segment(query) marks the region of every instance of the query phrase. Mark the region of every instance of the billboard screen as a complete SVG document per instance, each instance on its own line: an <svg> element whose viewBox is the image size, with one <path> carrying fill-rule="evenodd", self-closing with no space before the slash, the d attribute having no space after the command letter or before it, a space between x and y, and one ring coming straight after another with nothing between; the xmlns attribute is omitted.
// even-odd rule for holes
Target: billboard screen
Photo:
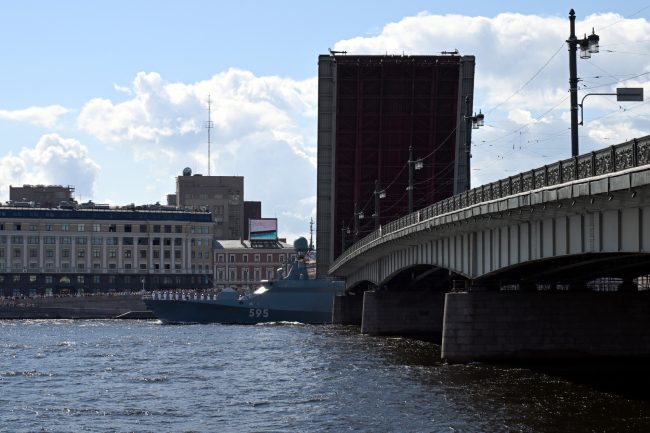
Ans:
<svg viewBox="0 0 650 433"><path fill-rule="evenodd" d="M249 219L249 238L251 241L262 240L277 241L278 237L277 228L277 218L265 218L263 219Z"/></svg>

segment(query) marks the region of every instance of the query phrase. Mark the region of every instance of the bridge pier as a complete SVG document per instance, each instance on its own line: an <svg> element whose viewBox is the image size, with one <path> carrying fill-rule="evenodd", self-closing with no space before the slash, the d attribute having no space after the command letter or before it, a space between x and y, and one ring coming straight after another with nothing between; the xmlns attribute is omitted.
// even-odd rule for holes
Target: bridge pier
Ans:
<svg viewBox="0 0 650 433"><path fill-rule="evenodd" d="M484 360L499 361L593 357L650 357L650 292L547 292L487 292L447 293L445 301L445 313L442 337L442 357L450 362L464 362Z"/></svg>
<svg viewBox="0 0 650 433"><path fill-rule="evenodd" d="M362 322L363 301L364 297L363 294L352 295L348 294L346 295L342 295L334 297L333 305L332 324L349 325L355 325L360 326Z"/></svg>
<svg viewBox="0 0 650 433"><path fill-rule="evenodd" d="M361 329L362 333L372 335L388 335L415 336L439 339L442 332L445 292L429 290L425 291L393 291L381 290L379 291L366 291L364 295Z"/></svg>

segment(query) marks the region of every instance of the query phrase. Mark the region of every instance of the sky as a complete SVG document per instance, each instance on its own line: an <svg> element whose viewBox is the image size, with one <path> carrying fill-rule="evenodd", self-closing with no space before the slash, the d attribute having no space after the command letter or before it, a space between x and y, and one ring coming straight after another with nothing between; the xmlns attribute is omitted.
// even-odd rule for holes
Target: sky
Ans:
<svg viewBox="0 0 650 433"><path fill-rule="evenodd" d="M196 173L208 174L207 109L211 99L210 175L245 176L245 200L262 201L262 217L278 218L279 234L289 240L309 235L309 222L316 212L317 59L331 48L354 54L433 55L456 49L463 55L476 56L474 108L484 113L486 126L472 133L472 187L570 157L568 60L569 8L577 11L576 32L580 38L594 30L600 37L601 50L590 59L578 59L579 99L588 93L613 93L617 87L642 87L650 98L650 0L541 2L330 0L322 3L293 0L185 1L148 0L40 1L0 2L0 201L9 200L9 185L43 184L75 186L75 199L115 205L165 203L167 194L175 192L175 178L188 166ZM590 96L584 102L584 125L579 128L580 154L650 134L650 105L646 102L617 102L615 96Z"/></svg>

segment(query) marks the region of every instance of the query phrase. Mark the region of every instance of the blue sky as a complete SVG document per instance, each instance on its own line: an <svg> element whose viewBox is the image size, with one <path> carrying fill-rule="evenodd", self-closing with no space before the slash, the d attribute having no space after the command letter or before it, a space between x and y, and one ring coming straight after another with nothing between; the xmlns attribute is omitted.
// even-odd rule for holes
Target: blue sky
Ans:
<svg viewBox="0 0 650 433"><path fill-rule="evenodd" d="M309 218L315 216L316 94L317 57L329 48L344 49L353 54L434 54L455 48L476 56L475 108L485 112L487 126L473 134L472 184L477 185L569 156L568 98L567 11L576 9L578 34L594 29L600 35L602 52L578 64L582 96L589 90L647 86L650 70L650 1L605 2L601 1L547 2L337 1L320 2L282 1L45 1L0 2L0 201L8 200L8 185L37 184L74 184L78 199L116 204L164 202L165 195L174 191L174 178L187 166L207 175L206 101L209 93L213 101L212 174L246 176L245 199L262 201L264 217L278 217L280 233L290 238L307 234ZM580 129L581 153L650 133L647 104L621 104L603 97L592 97L585 104L585 126Z"/></svg>

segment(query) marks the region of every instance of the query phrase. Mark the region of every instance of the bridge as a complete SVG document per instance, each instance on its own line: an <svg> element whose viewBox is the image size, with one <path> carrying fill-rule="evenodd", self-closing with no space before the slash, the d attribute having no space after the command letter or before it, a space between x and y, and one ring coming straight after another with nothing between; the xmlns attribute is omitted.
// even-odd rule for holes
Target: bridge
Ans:
<svg viewBox="0 0 650 433"><path fill-rule="evenodd" d="M417 334L441 338L443 357L451 362L486 359L598 356L650 356L650 290L639 290L639 278L650 273L650 135L535 169L475 188L424 208L383 226L346 250L330 267L330 274L345 278L347 295L335 301L335 320L340 323L360 323L362 332L373 334Z"/></svg>

